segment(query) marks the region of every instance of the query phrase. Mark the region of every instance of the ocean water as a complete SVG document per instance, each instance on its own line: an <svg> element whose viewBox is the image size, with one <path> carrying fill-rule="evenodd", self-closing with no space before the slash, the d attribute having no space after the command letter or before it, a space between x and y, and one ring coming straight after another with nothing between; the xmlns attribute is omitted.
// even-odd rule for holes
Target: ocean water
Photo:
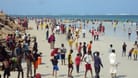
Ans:
<svg viewBox="0 0 138 78"><path fill-rule="evenodd" d="M48 18L63 19L68 19L72 20L75 19L79 19L83 21L84 20L96 20L94 19L102 21L104 20L109 21L115 20L124 22L125 21L129 21L138 22L138 15L9 15L15 17L19 17L24 18L22 17L35 18Z"/></svg>

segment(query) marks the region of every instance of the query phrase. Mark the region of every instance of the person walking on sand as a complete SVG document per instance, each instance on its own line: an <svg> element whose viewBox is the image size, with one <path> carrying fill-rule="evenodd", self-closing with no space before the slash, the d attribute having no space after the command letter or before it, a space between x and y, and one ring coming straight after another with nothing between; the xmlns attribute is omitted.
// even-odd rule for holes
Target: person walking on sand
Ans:
<svg viewBox="0 0 138 78"><path fill-rule="evenodd" d="M131 37L132 29L129 27L128 30L128 38L130 41Z"/></svg>
<svg viewBox="0 0 138 78"><path fill-rule="evenodd" d="M133 54L134 60L137 60L138 52L138 45L137 41L135 41L134 46Z"/></svg>
<svg viewBox="0 0 138 78"><path fill-rule="evenodd" d="M8 58L5 58L4 62L3 60L4 69L4 73L3 78L8 78L9 78L10 74L10 63ZM6 76L7 76L8 77L6 77Z"/></svg>
<svg viewBox="0 0 138 78"><path fill-rule="evenodd" d="M51 59L51 60L53 67L53 71L52 75L56 77L54 78L57 78L57 72L59 69L58 64L58 60L56 56L55 55L53 59Z"/></svg>
<svg viewBox="0 0 138 78"><path fill-rule="evenodd" d="M39 53L38 55L38 50L36 50L33 54L33 59L34 71L34 77L36 75L36 71L38 68L38 58L40 55Z"/></svg>
<svg viewBox="0 0 138 78"><path fill-rule="evenodd" d="M50 48L53 49L55 44L55 35L56 34L52 33L49 38L48 41L50 44Z"/></svg>
<svg viewBox="0 0 138 78"><path fill-rule="evenodd" d="M31 78L32 76L32 62L33 56L30 50L29 51L25 53L26 62L27 66L27 78L29 78L29 74Z"/></svg>
<svg viewBox="0 0 138 78"><path fill-rule="evenodd" d="M87 47L87 50L88 52L91 56L92 58L92 43L94 42L90 41Z"/></svg>
<svg viewBox="0 0 138 78"><path fill-rule="evenodd" d="M15 51L16 51L17 59L17 64L18 74L18 78L20 78L20 72L22 74L22 78L24 78L24 74L22 66L22 60L23 56L24 52L23 54L23 49L21 45L21 44L20 40L19 42Z"/></svg>
<svg viewBox="0 0 138 78"><path fill-rule="evenodd" d="M82 43L80 41L78 48L78 52L80 55L81 57L82 55L82 51L81 53L82 47Z"/></svg>
<svg viewBox="0 0 138 78"><path fill-rule="evenodd" d="M131 59L132 53L134 49L135 48L131 48L128 54L128 59L132 60Z"/></svg>
<svg viewBox="0 0 138 78"><path fill-rule="evenodd" d="M74 77L72 75L73 69L73 65L72 56L73 50L71 49L68 56L68 77Z"/></svg>
<svg viewBox="0 0 138 78"><path fill-rule="evenodd" d="M93 75L91 63L92 61L91 53L90 52L86 52L88 53L84 56L85 66L85 73L84 78L88 78L86 77L87 75L87 73L90 69L91 74L91 78L94 78Z"/></svg>
<svg viewBox="0 0 138 78"><path fill-rule="evenodd" d="M100 78L99 74L100 72L101 67L103 67L103 65L101 61L101 58L99 57L100 53L98 51L94 52L94 56L93 54L94 58L94 62L95 74L96 74L95 78Z"/></svg>
<svg viewBox="0 0 138 78"><path fill-rule="evenodd" d="M49 34L49 27L50 26L46 25L46 40L48 40Z"/></svg>
<svg viewBox="0 0 138 78"><path fill-rule="evenodd" d="M83 27L82 32L83 38L85 38L86 34L86 29L84 28Z"/></svg>
<svg viewBox="0 0 138 78"><path fill-rule="evenodd" d="M66 49L64 46L64 44L62 42L60 52L61 56L61 60L62 66L64 64L65 66L65 61Z"/></svg>
<svg viewBox="0 0 138 78"><path fill-rule="evenodd" d="M73 38L73 37L69 39L68 42L68 43L71 50L73 48L73 44L75 40Z"/></svg>
<svg viewBox="0 0 138 78"><path fill-rule="evenodd" d="M116 78L117 76L117 59L116 54L114 48L111 53L109 55L110 70L111 78Z"/></svg>
<svg viewBox="0 0 138 78"><path fill-rule="evenodd" d="M76 69L77 73L79 73L79 69L81 60L81 57L79 53L78 53L75 59Z"/></svg>
<svg viewBox="0 0 138 78"><path fill-rule="evenodd" d="M84 42L82 48L83 48L83 52L82 61L87 52L87 49L86 42Z"/></svg>
<svg viewBox="0 0 138 78"><path fill-rule="evenodd" d="M124 42L122 46L122 56L126 56L126 50L127 46L125 42Z"/></svg>

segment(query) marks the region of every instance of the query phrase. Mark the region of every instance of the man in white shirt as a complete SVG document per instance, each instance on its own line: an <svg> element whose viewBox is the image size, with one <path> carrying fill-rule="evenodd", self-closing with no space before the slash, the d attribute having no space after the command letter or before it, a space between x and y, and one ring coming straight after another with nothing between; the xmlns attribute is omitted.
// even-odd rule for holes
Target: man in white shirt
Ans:
<svg viewBox="0 0 138 78"><path fill-rule="evenodd" d="M91 64L92 58L90 52L89 52L84 56L85 66L85 77L83 78L88 78L86 77L87 75L88 70L90 70L91 74L91 78L93 78L93 74Z"/></svg>
<svg viewBox="0 0 138 78"><path fill-rule="evenodd" d="M116 56L114 48L111 53L110 52L109 57L110 69L111 78L116 78L117 76L116 77L117 69L117 65Z"/></svg>
<svg viewBox="0 0 138 78"><path fill-rule="evenodd" d="M56 33L59 34L60 34L60 26L58 26L60 25L56 26Z"/></svg>
<svg viewBox="0 0 138 78"><path fill-rule="evenodd" d="M86 30L84 29L82 29L83 38L85 38Z"/></svg>

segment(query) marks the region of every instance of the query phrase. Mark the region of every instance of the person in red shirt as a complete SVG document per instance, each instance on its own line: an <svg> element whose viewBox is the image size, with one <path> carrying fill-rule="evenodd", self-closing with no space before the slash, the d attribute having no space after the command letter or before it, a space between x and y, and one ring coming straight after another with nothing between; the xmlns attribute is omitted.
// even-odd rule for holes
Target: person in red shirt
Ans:
<svg viewBox="0 0 138 78"><path fill-rule="evenodd" d="M78 52L80 55L81 57L82 55L81 51L82 49L82 43L80 41L78 48Z"/></svg>
<svg viewBox="0 0 138 78"><path fill-rule="evenodd" d="M75 59L75 61L77 73L79 73L79 69L81 60L80 54L78 53Z"/></svg>
<svg viewBox="0 0 138 78"><path fill-rule="evenodd" d="M94 37L94 33L95 29L93 27L91 31L90 29L90 33L92 34L92 37Z"/></svg>
<svg viewBox="0 0 138 78"><path fill-rule="evenodd" d="M51 53L52 58L53 57L57 54L58 54L58 48L54 48Z"/></svg>

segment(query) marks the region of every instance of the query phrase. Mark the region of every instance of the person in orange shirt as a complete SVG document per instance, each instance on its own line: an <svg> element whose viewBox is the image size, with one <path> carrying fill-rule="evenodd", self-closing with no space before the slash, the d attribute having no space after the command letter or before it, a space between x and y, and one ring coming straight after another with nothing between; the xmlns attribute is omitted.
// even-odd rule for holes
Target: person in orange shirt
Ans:
<svg viewBox="0 0 138 78"><path fill-rule="evenodd" d="M87 52L90 53L91 57L92 55L92 41L90 41L90 42L87 46Z"/></svg>

